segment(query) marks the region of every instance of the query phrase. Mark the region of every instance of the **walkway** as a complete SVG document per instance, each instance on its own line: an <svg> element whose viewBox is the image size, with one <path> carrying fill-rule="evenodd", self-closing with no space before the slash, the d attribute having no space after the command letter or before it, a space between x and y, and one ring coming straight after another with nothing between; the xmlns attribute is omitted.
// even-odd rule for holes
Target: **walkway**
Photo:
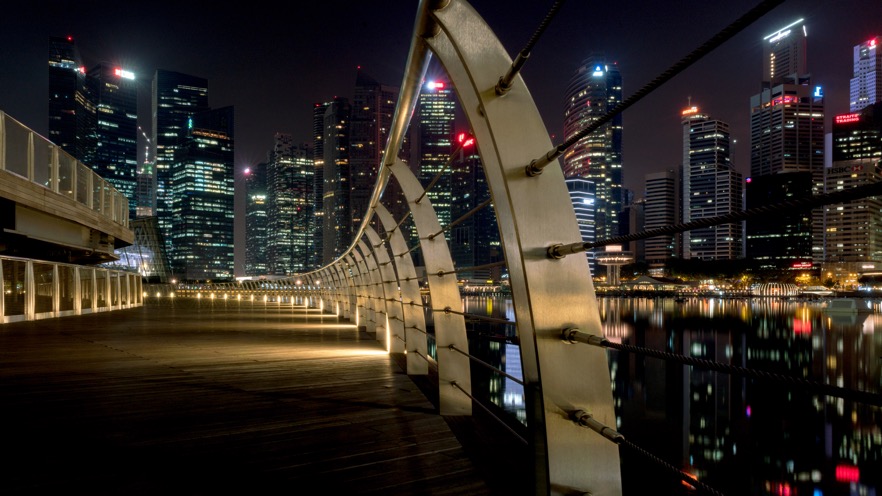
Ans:
<svg viewBox="0 0 882 496"><path fill-rule="evenodd" d="M453 432L464 419L444 419L416 382L403 373L396 358L388 356L373 336L310 309L218 302L176 301L172 307L149 304L141 308L83 316L10 324L0 326L0 437L5 457L0 493L9 494L85 493L92 494L298 494L303 489L322 494L504 494L520 482L508 479L514 471L497 444L493 447L494 459L482 455L480 439L461 443Z"/></svg>

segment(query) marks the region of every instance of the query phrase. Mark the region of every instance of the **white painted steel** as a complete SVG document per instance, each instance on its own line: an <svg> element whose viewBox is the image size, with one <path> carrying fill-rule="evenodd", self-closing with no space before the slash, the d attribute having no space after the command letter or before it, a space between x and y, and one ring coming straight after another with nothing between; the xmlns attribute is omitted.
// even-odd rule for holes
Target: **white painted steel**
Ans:
<svg viewBox="0 0 882 496"><path fill-rule="evenodd" d="M391 353L405 353L404 321L403 314L395 272L390 260L389 254L385 244L380 238L372 227L368 226L363 230L368 241L364 246L371 251L371 255L375 261L380 282L383 289L383 298L380 302L385 311L388 332L391 340L386 345Z"/></svg>
<svg viewBox="0 0 882 496"><path fill-rule="evenodd" d="M554 260L545 256L548 245L574 242L581 238L560 167L548 167L541 176L527 177L524 170L529 160L552 148L548 133L521 76L516 77L508 94L499 97L494 90L500 76L511 66L511 59L490 28L466 1L452 0L445 8L431 13L443 32L426 40L437 59L441 61L453 83L472 128L491 191L510 277L522 357L529 422L538 427L531 439L538 454L547 449L547 461L536 460L537 492L587 491L596 496L622 493L618 446L569 420L568 413L576 409L586 410L602 423L615 425L610 378L605 349L569 346L560 339L561 329L575 326L590 334L601 334L600 319L588 266L583 256ZM548 465L547 480L542 480L544 463Z"/></svg>
<svg viewBox="0 0 882 496"><path fill-rule="evenodd" d="M407 353L406 361L408 375L428 375L428 363L423 357L428 357L428 352L425 317L422 306L419 284L411 255L408 251L408 246L400 229L396 228L397 224L392 216L382 203L378 203L374 209L381 223L386 230L387 238L396 272L403 310L404 328Z"/></svg>
<svg viewBox="0 0 882 496"><path fill-rule="evenodd" d="M443 312L448 309L462 312L462 300L453 270L453 263L445 236L439 236L429 239L429 235L441 230L440 224L428 196L424 196L419 203L415 202L423 195L424 189L407 165L399 160L389 167L392 175L398 183L411 211L412 219L420 241L420 247L425 264L430 296L429 305L433 312L439 380L439 399L441 414L446 415L470 415L472 410L471 398L451 384L455 383L471 395L470 361L468 357L449 348L452 344L465 353L469 352L464 316Z"/></svg>

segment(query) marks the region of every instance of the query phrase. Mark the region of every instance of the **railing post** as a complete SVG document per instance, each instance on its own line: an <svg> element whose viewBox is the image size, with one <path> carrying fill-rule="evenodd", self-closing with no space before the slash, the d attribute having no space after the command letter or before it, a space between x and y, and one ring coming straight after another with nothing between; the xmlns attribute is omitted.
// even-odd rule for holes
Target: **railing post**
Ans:
<svg viewBox="0 0 882 496"><path fill-rule="evenodd" d="M362 245L362 250L369 250L370 256L377 269L377 273L382 289L382 306L385 310L386 324L390 338L387 347L391 353L405 353L405 346L404 323L398 285L390 259L388 251L372 227L365 227L365 233L368 243Z"/></svg>
<svg viewBox="0 0 882 496"><path fill-rule="evenodd" d="M377 215L387 234L387 238L395 267L403 311L403 321L405 342L408 353L406 358L408 375L428 375L428 363L423 357L428 356L428 352L425 315L423 309L419 285L411 256L401 230L397 228L391 231L396 225L391 213L379 202L375 208Z"/></svg>

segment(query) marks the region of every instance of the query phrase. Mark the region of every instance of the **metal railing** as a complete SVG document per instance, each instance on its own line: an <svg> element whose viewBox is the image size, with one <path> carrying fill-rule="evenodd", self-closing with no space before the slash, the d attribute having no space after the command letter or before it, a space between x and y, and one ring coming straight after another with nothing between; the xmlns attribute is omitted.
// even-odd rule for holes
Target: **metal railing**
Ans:
<svg viewBox="0 0 882 496"><path fill-rule="evenodd" d="M105 269L97 267L48 262L0 255L0 287L3 291L3 296L0 300L0 322L5 323L35 320L133 308L142 305L143 298L140 274L129 272Z"/></svg>
<svg viewBox="0 0 882 496"><path fill-rule="evenodd" d="M72 200L92 210L101 216L124 227L129 227L129 203L126 197L87 166L44 137L39 135L13 118L0 111L0 169L15 174L49 190Z"/></svg>

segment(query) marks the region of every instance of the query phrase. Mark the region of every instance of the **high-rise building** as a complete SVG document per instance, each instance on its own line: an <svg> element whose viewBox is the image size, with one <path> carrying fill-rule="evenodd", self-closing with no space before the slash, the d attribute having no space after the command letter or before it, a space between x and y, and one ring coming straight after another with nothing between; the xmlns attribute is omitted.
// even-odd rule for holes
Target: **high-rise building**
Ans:
<svg viewBox="0 0 882 496"><path fill-rule="evenodd" d="M763 38L764 60L764 81L768 81L773 85L783 83L789 78L806 74L806 42L807 32L802 18L768 35Z"/></svg>
<svg viewBox="0 0 882 496"><path fill-rule="evenodd" d="M171 237L173 208L172 185L172 169L177 160L177 155L188 135L188 123L193 116L208 110L208 83L206 79L173 71L157 70L152 81L152 142L154 147L156 211L160 228L166 240L169 256L176 259Z"/></svg>
<svg viewBox="0 0 882 496"><path fill-rule="evenodd" d="M600 239L607 239L620 235L618 221L623 204L622 143L623 117L619 114L594 132L580 140L564 154L564 174L566 178L580 177L594 182L596 189L596 236ZM578 67L567 88L564 109L564 139L568 140L620 104L622 100L622 79L617 66L601 54L592 54Z"/></svg>
<svg viewBox="0 0 882 496"><path fill-rule="evenodd" d="M244 170L245 182L245 257L244 270L246 276L259 276L268 274L267 257L268 248L267 223L268 198L267 185L267 162L261 162Z"/></svg>
<svg viewBox="0 0 882 496"><path fill-rule="evenodd" d="M595 219L596 207L596 187L593 181L580 177L572 177L564 179L565 181L574 210L580 234L581 241L584 243L592 243L596 241L596 223ZM593 249L586 252L587 258L592 275L596 275L595 253Z"/></svg>
<svg viewBox="0 0 882 496"><path fill-rule="evenodd" d="M810 74L805 73L806 29L800 20L765 37L766 60L763 86L760 93L751 97L751 136L750 169L752 182L748 184L747 208L755 208L790 198L794 199L823 192L824 144L824 96L821 86L812 86ZM817 208L811 214L797 213L778 216L774 218L752 219L747 222L747 255L769 267L789 267L793 264L820 260L823 253L822 209ZM785 176L794 173L810 175L807 190L803 178Z"/></svg>
<svg viewBox="0 0 882 496"><path fill-rule="evenodd" d="M172 225L172 244L175 248L173 263L176 273L186 280L233 280L234 272L234 114L232 106L203 112L188 119L185 138L175 154L175 160L171 169Z"/></svg>
<svg viewBox="0 0 882 496"><path fill-rule="evenodd" d="M352 109L350 137L350 194L351 218L353 233L359 228L367 211L381 161L397 100L398 88L380 84L359 67L357 72Z"/></svg>
<svg viewBox="0 0 882 496"><path fill-rule="evenodd" d="M309 268L317 268L322 265L323 257L323 250L324 210L323 204L324 184L324 125L325 113L332 102L315 103L313 110L313 186L310 193L310 203L313 207L313 216L311 222L312 239L314 247L309 256L308 264Z"/></svg>
<svg viewBox="0 0 882 496"><path fill-rule="evenodd" d="M451 192L451 214L454 219L463 218L468 212L475 211L452 229L447 234L454 265L459 269L482 266L502 260L502 252L498 227L492 203L480 209L477 208L490 199L490 193L481 160L476 150L473 138L467 133L457 133L456 140L461 146L459 151L453 158L451 174L452 187ZM462 270L457 272L457 278L471 284L499 283L503 272L501 267L486 267L472 270Z"/></svg>
<svg viewBox="0 0 882 496"><path fill-rule="evenodd" d="M442 227L451 223L451 175L447 165L453 151L454 125L456 106L456 99L452 85L443 79L437 78L424 84L418 100L414 121L418 130L418 145L414 148L417 154L416 161L419 166L419 179L425 188L438 175L438 180L427 194Z"/></svg>
<svg viewBox="0 0 882 496"><path fill-rule="evenodd" d="M49 91L48 137L51 141L76 158L82 160L84 155L82 141L87 135L85 127L87 123L85 119L88 115L85 91L85 69L78 49L72 37L49 37L48 69ZM94 115L94 108L90 111Z"/></svg>
<svg viewBox="0 0 882 496"><path fill-rule="evenodd" d="M351 104L346 97L335 97L326 110L324 116L324 128L323 149L324 163L322 204L323 214L323 263L330 263L338 257L348 248L352 241L350 197L350 165L349 161Z"/></svg>
<svg viewBox="0 0 882 496"><path fill-rule="evenodd" d="M312 206L309 202L309 194L313 179L313 162L310 151L306 145L295 145L292 135L278 132L275 136L275 144L267 169L267 270L270 275L290 275L305 272L307 268L309 253L313 249L311 228Z"/></svg>
<svg viewBox="0 0 882 496"><path fill-rule="evenodd" d="M701 219L725 215L742 210L742 175L735 170L730 157L730 140L729 125L722 121L710 119L708 115L701 113L698 107L692 106L682 111L681 120L683 131L682 222L687 223ZM682 234L683 259L716 260L729 260L742 258L742 230L740 222L693 229Z"/></svg>
<svg viewBox="0 0 882 496"><path fill-rule="evenodd" d="M858 283L856 277L865 272L877 272L882 266L882 197L868 197L841 204L832 204L824 207L825 246L823 274L847 285ZM826 191L830 193L882 181L882 102L864 108L861 113L852 113L835 116L833 121L832 142L832 167L826 169Z"/></svg>
<svg viewBox="0 0 882 496"><path fill-rule="evenodd" d="M648 231L674 225L680 222L678 203L678 182L677 174L672 168L667 171L647 174L645 178L644 211L644 229ZM647 238L644 245L645 253L645 259L651 274L660 276L664 275L666 264L678 256L678 238L674 233Z"/></svg>
<svg viewBox="0 0 882 496"><path fill-rule="evenodd" d="M83 157L77 157L90 166L94 172L109 182L129 200L129 214L131 219L136 216L136 207L135 194L137 187L137 114L138 90L134 73L118 67L100 63L87 72L85 82L86 98L95 108L94 119L90 121L91 128L85 131L89 141L84 147Z"/></svg>
<svg viewBox="0 0 882 496"><path fill-rule="evenodd" d="M882 37L876 36L861 44L854 46L853 53L853 61L854 67L853 76L850 82L850 112L854 113L866 107L882 100L882 47L878 46L882 43Z"/></svg>

